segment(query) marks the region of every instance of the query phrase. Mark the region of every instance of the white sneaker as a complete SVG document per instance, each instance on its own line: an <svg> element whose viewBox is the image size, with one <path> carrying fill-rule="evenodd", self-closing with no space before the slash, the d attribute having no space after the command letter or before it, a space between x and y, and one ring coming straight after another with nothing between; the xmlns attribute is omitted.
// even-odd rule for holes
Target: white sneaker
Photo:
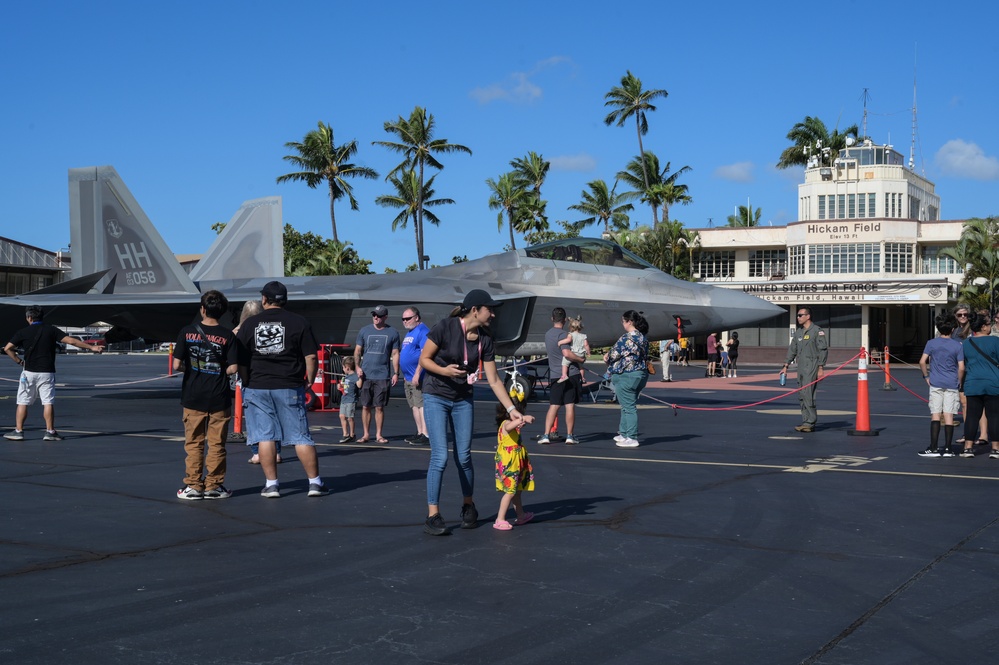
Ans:
<svg viewBox="0 0 999 665"><path fill-rule="evenodd" d="M620 442L626 440L626 437L623 436L619 434L615 436L614 435L613 439L615 443Z"/></svg>
<svg viewBox="0 0 999 665"><path fill-rule="evenodd" d="M637 440L629 438L625 438L622 440L617 442L616 446L624 448L630 448L639 447L640 444Z"/></svg>

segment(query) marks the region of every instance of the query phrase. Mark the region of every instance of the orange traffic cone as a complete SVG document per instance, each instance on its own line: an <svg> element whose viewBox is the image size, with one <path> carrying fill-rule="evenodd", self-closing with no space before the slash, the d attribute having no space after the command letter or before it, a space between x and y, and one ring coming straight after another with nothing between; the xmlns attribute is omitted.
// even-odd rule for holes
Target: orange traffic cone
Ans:
<svg viewBox="0 0 999 665"><path fill-rule="evenodd" d="M245 441L245 434L243 430L243 410L242 387L238 382L235 388L235 396L233 406L233 417L232 415L233 430L228 435L227 440L236 441Z"/></svg>
<svg viewBox="0 0 999 665"><path fill-rule="evenodd" d="M881 390L886 391L895 391L896 389L892 385L890 366L890 358L889 347L885 345L883 354L884 362L885 382Z"/></svg>
<svg viewBox="0 0 999 665"><path fill-rule="evenodd" d="M870 424L869 396L868 387L867 360L867 351L862 346L860 356L858 370L857 408L856 429L847 431L849 436L876 436L880 433L871 429Z"/></svg>

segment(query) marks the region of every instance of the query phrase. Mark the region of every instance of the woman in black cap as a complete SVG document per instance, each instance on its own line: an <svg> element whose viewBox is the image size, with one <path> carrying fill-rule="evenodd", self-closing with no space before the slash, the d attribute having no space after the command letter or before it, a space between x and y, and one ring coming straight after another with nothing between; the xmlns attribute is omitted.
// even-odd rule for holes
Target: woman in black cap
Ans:
<svg viewBox="0 0 999 665"><path fill-rule="evenodd" d="M423 385L425 418L430 440L431 454L427 478L428 514L424 530L429 535L447 535L449 531L438 509L442 477L447 464L448 428L454 432L454 455L464 500L461 510L461 528L471 529L477 526L478 516L473 500L474 476L471 458L471 440L474 423L473 386L481 369L496 397L514 420L521 418L496 371L493 342L489 332L489 324L495 316L495 309L503 303L494 300L485 290L475 289L467 293L461 306L452 311L451 316L437 323L429 333L420 357L420 366L426 372Z"/></svg>

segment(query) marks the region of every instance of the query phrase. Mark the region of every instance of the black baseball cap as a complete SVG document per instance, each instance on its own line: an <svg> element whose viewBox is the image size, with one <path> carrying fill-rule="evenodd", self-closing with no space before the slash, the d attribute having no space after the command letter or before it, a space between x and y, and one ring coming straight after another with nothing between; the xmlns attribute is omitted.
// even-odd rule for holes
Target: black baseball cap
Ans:
<svg viewBox="0 0 999 665"><path fill-rule="evenodd" d="M480 307L484 306L493 307L498 307L504 303L494 300L490 294L484 290L480 289L473 289L466 294L462 304L463 309L470 309L473 307Z"/></svg>
<svg viewBox="0 0 999 665"><path fill-rule="evenodd" d="M260 293L265 296L268 300L279 304L287 302L288 298L288 294L286 286L279 281L275 280L267 283L262 289Z"/></svg>

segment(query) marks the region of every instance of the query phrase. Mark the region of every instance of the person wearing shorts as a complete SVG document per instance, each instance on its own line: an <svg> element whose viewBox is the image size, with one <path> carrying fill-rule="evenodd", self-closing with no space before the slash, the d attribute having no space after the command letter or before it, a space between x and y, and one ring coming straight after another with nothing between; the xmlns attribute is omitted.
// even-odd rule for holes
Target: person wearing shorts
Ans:
<svg viewBox="0 0 999 665"><path fill-rule="evenodd" d="M575 405L579 402L582 391L582 375L580 369L585 359L572 353L570 344L559 344L567 336L563 330L567 318L565 310L557 306L552 313L552 328L545 334L545 343L548 356L550 377L560 376L562 371L562 359L566 358L574 364L569 366L567 381L561 382L553 380L550 387L549 399L550 405L546 415L545 429L537 443L544 445L550 444L550 433L559 410L565 406L565 419L567 431L566 444L571 446L579 442L574 435Z"/></svg>
<svg viewBox="0 0 999 665"><path fill-rule="evenodd" d="M318 345L308 320L284 309L288 299L286 286L279 281L270 281L261 289L263 312L249 318L241 325L237 338L239 369L244 388L248 444L257 443L261 467L265 476L265 486L260 494L266 498L280 498L276 458L276 442L281 441L283 445L293 445L307 475L309 484L308 497L322 496L330 492L319 475L318 460L314 442L310 434L305 405L306 386L312 386L318 370L317 357Z"/></svg>
<svg viewBox="0 0 999 665"><path fill-rule="evenodd" d="M929 386L929 407L931 415L930 445L918 455L925 457L954 457L955 453L952 447L954 424L954 416L961 408L959 389L964 379L965 369L963 348L960 341L953 339L952 335L959 325L956 316L949 314L943 314L936 317L935 321L939 336L927 342L919 363L924 378ZM941 419L943 418L946 444L942 451L939 447Z"/></svg>
<svg viewBox="0 0 999 665"><path fill-rule="evenodd" d="M55 398L55 359L58 342L64 343L100 354L102 350L101 346L91 345L68 335L60 329L44 323L42 307L32 305L26 308L26 319L29 325L15 333L3 351L22 368L16 399L15 429L4 435L5 440L20 441L24 439L23 431L28 407L41 399L46 430L43 437L44 441L57 441L62 439L55 428L54 404ZM23 349L23 358L17 355L17 348Z"/></svg>
<svg viewBox="0 0 999 665"><path fill-rule="evenodd" d="M388 403L390 389L397 384L399 372L400 337L397 331L387 324L388 310L384 305L379 305L371 311L373 323L362 328L358 334L353 355L361 384L359 399L362 410L363 435L357 442L362 443L370 441L370 426L373 410L375 422L375 438L378 443L388 443L387 439L383 436L384 408Z"/></svg>
<svg viewBox="0 0 999 665"><path fill-rule="evenodd" d="M407 443L416 446L429 445L429 437L425 421L422 387L423 373L419 365L420 356L430 330L422 321L419 309L412 305L404 310L402 320L407 332L402 342L399 358L404 381L407 403L411 409L417 430L416 434L406 438Z"/></svg>

